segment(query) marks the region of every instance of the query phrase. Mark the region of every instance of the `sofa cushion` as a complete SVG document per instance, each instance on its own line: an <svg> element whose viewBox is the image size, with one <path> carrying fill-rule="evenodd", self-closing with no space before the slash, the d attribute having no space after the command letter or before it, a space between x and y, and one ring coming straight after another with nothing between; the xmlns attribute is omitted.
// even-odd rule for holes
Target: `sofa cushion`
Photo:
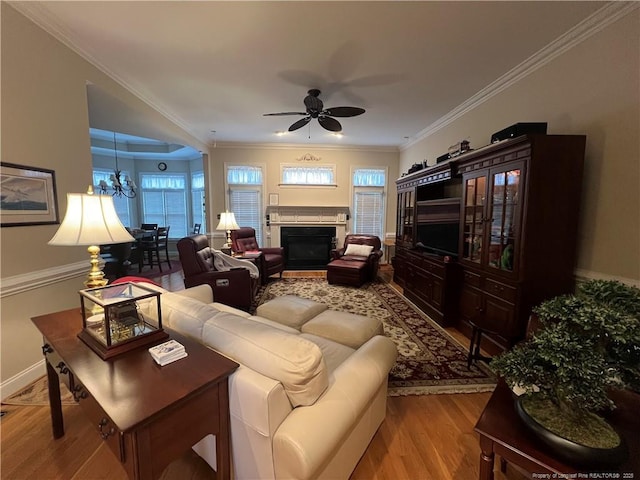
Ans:
<svg viewBox="0 0 640 480"><path fill-rule="evenodd" d="M326 310L328 306L311 300L291 295L284 295L273 299L260 305L256 310L257 315L277 322L298 329L306 322L320 313Z"/></svg>
<svg viewBox="0 0 640 480"><path fill-rule="evenodd" d="M358 348L375 335L384 335L382 321L365 316L339 311L328 310L318 315L303 325L301 331L305 333L316 335L332 340L353 348Z"/></svg>
<svg viewBox="0 0 640 480"><path fill-rule="evenodd" d="M242 364L266 376L282 382L286 393L293 406L312 405L328 386L328 372L321 350L317 345L298 335L294 335L257 322L228 313L220 312L205 323L202 333L202 341L208 346Z"/></svg>
<svg viewBox="0 0 640 480"><path fill-rule="evenodd" d="M336 342L323 337L309 334L303 334L300 336L314 343L321 349L329 375L350 356L354 353L354 349Z"/></svg>
<svg viewBox="0 0 640 480"><path fill-rule="evenodd" d="M295 334L231 313L218 310L211 304L206 304L178 293L165 292L161 296L163 325L180 331L195 338L222 354L268 377L281 382L292 406L312 405L328 386L328 374L321 350L317 345Z"/></svg>

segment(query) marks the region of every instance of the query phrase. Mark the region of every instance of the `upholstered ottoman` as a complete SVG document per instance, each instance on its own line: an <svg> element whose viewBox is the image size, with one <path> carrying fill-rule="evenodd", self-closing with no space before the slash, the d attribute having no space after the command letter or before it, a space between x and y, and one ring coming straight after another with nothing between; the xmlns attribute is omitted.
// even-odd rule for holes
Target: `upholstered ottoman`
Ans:
<svg viewBox="0 0 640 480"><path fill-rule="evenodd" d="M384 334L382 322L372 318L360 315L332 310L326 310L302 325L301 331L304 333L315 335L332 340L355 349L361 346L374 336Z"/></svg>
<svg viewBox="0 0 640 480"><path fill-rule="evenodd" d="M257 307L256 311L256 315L282 324L300 330L301 326L314 317L326 310L328 306L311 300L291 295L285 295L273 299Z"/></svg>
<svg viewBox="0 0 640 480"><path fill-rule="evenodd" d="M327 266L327 280L329 284L340 284L359 287L366 281L366 263L357 261L348 261L337 259L330 262Z"/></svg>

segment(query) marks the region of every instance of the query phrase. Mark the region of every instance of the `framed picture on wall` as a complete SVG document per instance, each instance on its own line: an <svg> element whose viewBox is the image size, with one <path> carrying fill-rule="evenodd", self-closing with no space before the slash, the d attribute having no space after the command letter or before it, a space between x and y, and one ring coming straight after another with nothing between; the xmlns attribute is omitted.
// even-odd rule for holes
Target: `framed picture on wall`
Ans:
<svg viewBox="0 0 640 480"><path fill-rule="evenodd" d="M59 224L59 218L54 170L45 169L0 162L0 218L2 227Z"/></svg>

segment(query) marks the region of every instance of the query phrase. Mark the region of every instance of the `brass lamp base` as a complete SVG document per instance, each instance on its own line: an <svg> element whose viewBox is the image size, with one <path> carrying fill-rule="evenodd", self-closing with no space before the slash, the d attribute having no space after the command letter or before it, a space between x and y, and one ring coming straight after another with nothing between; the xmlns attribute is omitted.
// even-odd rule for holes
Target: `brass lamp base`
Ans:
<svg viewBox="0 0 640 480"><path fill-rule="evenodd" d="M96 288L106 286L109 280L104 278L104 273L99 267L99 258L100 246L89 246L87 249L91 257L90 264L91 262L91 268L84 283L87 288Z"/></svg>

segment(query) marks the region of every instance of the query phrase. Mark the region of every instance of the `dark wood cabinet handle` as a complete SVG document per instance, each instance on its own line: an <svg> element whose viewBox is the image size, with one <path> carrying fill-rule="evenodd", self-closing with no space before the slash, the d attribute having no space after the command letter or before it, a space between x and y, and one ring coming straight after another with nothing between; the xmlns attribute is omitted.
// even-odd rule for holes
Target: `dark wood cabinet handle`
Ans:
<svg viewBox="0 0 640 480"><path fill-rule="evenodd" d="M100 421L98 425L99 432L102 439L105 440L111 435L115 434L115 430L112 426L108 431L104 431L103 429L109 422L107 418L103 417Z"/></svg>
<svg viewBox="0 0 640 480"><path fill-rule="evenodd" d="M86 399L88 395L88 393L84 389L82 385L76 385L73 390L72 394L74 399L76 402L80 402L81 399Z"/></svg>
<svg viewBox="0 0 640 480"><path fill-rule="evenodd" d="M65 362L59 362L57 366L56 364L56 368L58 368L61 374L66 374L70 371L69 370L64 363Z"/></svg>

